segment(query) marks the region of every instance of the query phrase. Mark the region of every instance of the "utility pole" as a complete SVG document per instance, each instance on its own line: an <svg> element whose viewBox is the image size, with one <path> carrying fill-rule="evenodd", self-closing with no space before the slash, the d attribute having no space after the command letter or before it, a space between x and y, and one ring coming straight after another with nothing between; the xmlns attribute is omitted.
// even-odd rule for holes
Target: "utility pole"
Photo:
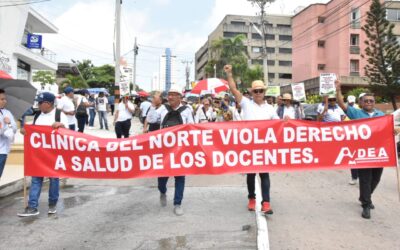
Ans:
<svg viewBox="0 0 400 250"><path fill-rule="evenodd" d="M267 45L267 41L266 37L267 33L266 26L267 21L266 20L266 16L265 7L267 3L271 3L276 1L274 0L247 0L250 2L254 5L257 5L260 9L260 15L261 20L260 22L262 29L263 49L263 62L264 82L265 84L269 84L268 69L268 62Z"/></svg>
<svg viewBox="0 0 400 250"><path fill-rule="evenodd" d="M192 64L193 62L194 61L189 61L185 60L181 62L184 64L186 64L185 72L186 74L186 85L185 90L191 90L190 81L189 79L190 75L190 68L189 64Z"/></svg>
<svg viewBox="0 0 400 250"><path fill-rule="evenodd" d="M134 59L133 70L133 89L135 92L136 84L136 60L138 53L138 49L139 49L137 45L137 37L135 37L134 47L133 52Z"/></svg>
<svg viewBox="0 0 400 250"><path fill-rule="evenodd" d="M120 26L121 12L121 8L122 0L116 0L116 5L115 24L115 83L119 85L120 83Z"/></svg>

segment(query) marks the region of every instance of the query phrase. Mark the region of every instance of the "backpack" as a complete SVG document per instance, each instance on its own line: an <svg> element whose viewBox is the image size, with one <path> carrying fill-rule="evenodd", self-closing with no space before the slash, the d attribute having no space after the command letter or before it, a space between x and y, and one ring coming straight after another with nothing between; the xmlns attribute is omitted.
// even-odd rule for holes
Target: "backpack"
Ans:
<svg viewBox="0 0 400 250"><path fill-rule="evenodd" d="M55 116L55 122L60 122L61 118L61 112L63 112L59 109L56 109ZM33 122L32 124L35 125L36 121L40 115L41 113L40 109L39 111L36 112L34 117Z"/></svg>
<svg viewBox="0 0 400 250"><path fill-rule="evenodd" d="M81 101L76 110L76 116L85 116L87 115L87 111L85 105L83 103L83 98L82 96Z"/></svg>
<svg viewBox="0 0 400 250"><path fill-rule="evenodd" d="M161 128L165 128L170 127L177 125L183 124L183 122L181 114L185 109L186 111L187 106L183 106L181 107L177 110L173 110L169 105L165 104L165 106L168 111L168 112L161 123Z"/></svg>

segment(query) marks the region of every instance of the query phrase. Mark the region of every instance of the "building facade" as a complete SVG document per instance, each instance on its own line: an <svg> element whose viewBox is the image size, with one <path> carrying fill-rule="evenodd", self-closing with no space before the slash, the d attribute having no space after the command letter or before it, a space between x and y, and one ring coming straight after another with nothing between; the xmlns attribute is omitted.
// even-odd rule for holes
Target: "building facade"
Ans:
<svg viewBox="0 0 400 250"><path fill-rule="evenodd" d="M310 93L318 93L319 89L318 81L320 73L335 73L340 76L344 87L351 88L365 86L368 84L366 80L364 68L367 62L362 56L366 48L365 41L367 38L365 33L361 28L366 22L367 15L372 1L358 0L333 0L325 4L312 4L298 13L293 18L293 82L305 82L306 91ZM385 1L388 19L395 24L394 34L398 36L400 42L400 1Z"/></svg>
<svg viewBox="0 0 400 250"><path fill-rule="evenodd" d="M160 56L159 80L159 85L160 89L158 90L168 91L170 88L172 83L176 83L177 81L176 66L177 68L176 61L176 56L172 54L171 49L167 48L166 47L165 54Z"/></svg>
<svg viewBox="0 0 400 250"><path fill-rule="evenodd" d="M214 76L207 76L205 70L206 65L210 59L210 48L213 40L221 38L231 38L241 34L245 35L246 39L244 42L247 47L247 51L249 56L249 66L258 65L263 66L263 41L262 37L256 29L260 30L260 16L227 15L209 36L207 42L196 52L195 59L195 78L198 80ZM283 15L267 15L266 20L267 21L266 36L269 80L271 84L276 85L286 84L292 82L292 33L291 16Z"/></svg>
<svg viewBox="0 0 400 250"><path fill-rule="evenodd" d="M6 70L14 79L23 79L32 82L32 72L35 70L42 70L57 71L57 66L55 54L43 46L46 38L44 34L54 34L59 31L55 26L28 5L22 5L4 8L0 8L0 58L1 56L0 70ZM34 35L42 35L42 47L38 48L28 48L30 44L27 39Z"/></svg>

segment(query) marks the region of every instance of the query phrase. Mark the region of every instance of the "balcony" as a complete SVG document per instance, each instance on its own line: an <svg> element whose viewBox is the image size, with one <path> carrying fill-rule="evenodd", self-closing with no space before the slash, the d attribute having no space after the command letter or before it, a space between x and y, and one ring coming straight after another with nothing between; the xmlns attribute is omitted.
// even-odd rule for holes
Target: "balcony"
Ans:
<svg viewBox="0 0 400 250"><path fill-rule="evenodd" d="M358 46L350 46L350 54L360 54L360 47Z"/></svg>
<svg viewBox="0 0 400 250"><path fill-rule="evenodd" d="M350 72L350 76L360 76L360 73L358 72Z"/></svg>
<svg viewBox="0 0 400 250"><path fill-rule="evenodd" d="M44 48L42 49L29 49L24 45L22 44L18 47L16 47L16 51L14 52L18 57L20 59L31 65L32 69L43 70L57 70L56 55L55 53L49 50Z"/></svg>

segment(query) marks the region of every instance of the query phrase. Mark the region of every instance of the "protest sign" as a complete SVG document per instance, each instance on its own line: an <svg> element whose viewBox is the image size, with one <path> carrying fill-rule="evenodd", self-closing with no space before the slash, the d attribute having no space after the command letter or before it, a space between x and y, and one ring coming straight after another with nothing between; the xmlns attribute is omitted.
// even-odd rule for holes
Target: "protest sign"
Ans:
<svg viewBox="0 0 400 250"><path fill-rule="evenodd" d="M267 90L266 91L265 96L272 96L276 97L280 95L280 86L268 86Z"/></svg>
<svg viewBox="0 0 400 250"><path fill-rule="evenodd" d="M396 166L396 156L394 140L393 116L334 123L319 123L297 120L248 121L181 125L125 139L104 139L65 129L52 130L50 126L40 126L26 125L25 145L25 176L36 176L86 178L137 178L207 174L211 175L239 173L249 173L300 170L309 170L380 167L385 166Z"/></svg>
<svg viewBox="0 0 400 250"><path fill-rule="evenodd" d="M296 83L292 84L292 87L293 99L301 102L305 102L306 100L306 96L304 83L303 82L301 83Z"/></svg>
<svg viewBox="0 0 400 250"><path fill-rule="evenodd" d="M337 79L336 74L332 73L321 73L320 76L320 94L321 96L328 95L332 95L336 94L335 81Z"/></svg>

